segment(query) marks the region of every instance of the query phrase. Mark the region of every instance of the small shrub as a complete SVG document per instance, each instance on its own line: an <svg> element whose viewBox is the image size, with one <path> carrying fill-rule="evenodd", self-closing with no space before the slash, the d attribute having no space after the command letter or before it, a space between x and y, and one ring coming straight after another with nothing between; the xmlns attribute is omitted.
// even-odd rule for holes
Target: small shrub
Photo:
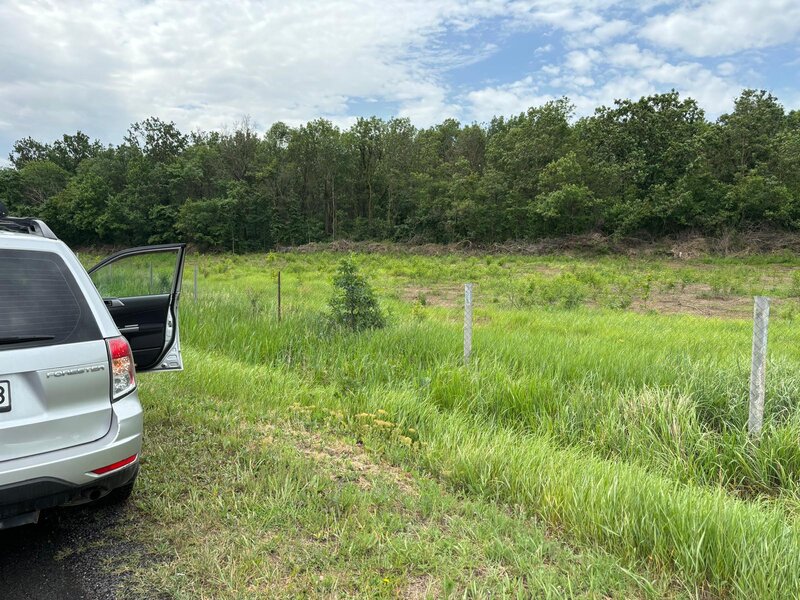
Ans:
<svg viewBox="0 0 800 600"><path fill-rule="evenodd" d="M609 307L615 309L627 309L632 306L634 297L636 290L636 285L635 281L628 277L624 277L620 276L617 280L614 285L609 288L606 300L604 304Z"/></svg>
<svg viewBox="0 0 800 600"><path fill-rule="evenodd" d="M575 268L571 270L577 281L598 290L603 288L605 282L601 273L595 268L581 267L583 268Z"/></svg>
<svg viewBox="0 0 800 600"><path fill-rule="evenodd" d="M349 259L344 259L339 264L336 274L333 279L334 293L329 302L332 320L335 324L357 331L370 328L381 328L385 326L385 318L371 287L364 277L359 273L354 263Z"/></svg>
<svg viewBox="0 0 800 600"><path fill-rule="evenodd" d="M418 322L422 322L426 318L426 314L424 305L418 304L413 304L412 307L411 312L413 319Z"/></svg>
<svg viewBox="0 0 800 600"><path fill-rule="evenodd" d="M568 309L577 307L585 303L590 295L590 287L578 280L574 274L568 272L552 277L536 277L531 279L528 289L528 300L530 304L544 306L555 306Z"/></svg>
<svg viewBox="0 0 800 600"><path fill-rule="evenodd" d="M234 267L234 264L230 257L226 257L215 264L217 273L221 274L226 273Z"/></svg>

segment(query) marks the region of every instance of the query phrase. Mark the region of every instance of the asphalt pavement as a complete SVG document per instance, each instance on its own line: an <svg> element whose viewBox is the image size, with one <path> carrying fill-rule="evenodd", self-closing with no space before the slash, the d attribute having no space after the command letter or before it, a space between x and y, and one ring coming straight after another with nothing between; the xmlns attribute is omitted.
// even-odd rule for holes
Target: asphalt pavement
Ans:
<svg viewBox="0 0 800 600"><path fill-rule="evenodd" d="M43 512L39 523L0 531L0 600L113 600L125 582L122 576L114 574L108 565L132 550L130 543L111 533L115 524L133 509L129 505L65 508Z"/></svg>

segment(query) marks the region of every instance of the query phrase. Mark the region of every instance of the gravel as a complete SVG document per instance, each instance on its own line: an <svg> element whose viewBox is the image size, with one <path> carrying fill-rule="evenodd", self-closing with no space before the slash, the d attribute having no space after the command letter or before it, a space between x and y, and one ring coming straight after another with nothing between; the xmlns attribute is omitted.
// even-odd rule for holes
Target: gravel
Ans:
<svg viewBox="0 0 800 600"><path fill-rule="evenodd" d="M130 542L114 534L115 525L134 516L135 510L129 505L65 508L42 512L38 525L29 525L0 531L0 598L7 600L112 600L120 596L127 577L113 566L120 565L131 556L141 556L141 551Z"/></svg>

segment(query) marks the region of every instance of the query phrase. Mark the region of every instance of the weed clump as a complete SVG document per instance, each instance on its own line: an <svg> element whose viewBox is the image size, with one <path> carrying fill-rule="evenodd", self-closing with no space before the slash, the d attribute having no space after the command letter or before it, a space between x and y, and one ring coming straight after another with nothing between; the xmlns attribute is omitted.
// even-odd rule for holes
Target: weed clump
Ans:
<svg viewBox="0 0 800 600"><path fill-rule="evenodd" d="M329 306L331 310L331 319L334 324L356 331L384 327L386 322L382 311L372 288L365 278L361 275L352 260L344 259L339 263L336 274L333 279L334 292L329 302Z"/></svg>

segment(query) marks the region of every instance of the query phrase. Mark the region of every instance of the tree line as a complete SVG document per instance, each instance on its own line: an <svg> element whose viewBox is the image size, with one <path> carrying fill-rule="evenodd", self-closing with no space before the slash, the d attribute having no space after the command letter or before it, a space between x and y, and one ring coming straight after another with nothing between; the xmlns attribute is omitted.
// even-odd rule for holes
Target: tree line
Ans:
<svg viewBox="0 0 800 600"><path fill-rule="evenodd" d="M246 120L229 131L183 133L172 123L153 117L132 125L120 145L107 147L80 131L48 144L27 137L14 143L9 166L0 170L0 195L13 214L42 216L60 237L73 245L154 243L183 239L209 249L249 251L335 239L489 243L597 232L615 236L642 235L657 237L689 230L710 235L749 228L796 230L800 227L800 110L787 111L770 92L747 89L735 101L733 111L710 122L696 101L673 91L599 107L593 115L575 120L569 99L556 100L509 118L497 117L487 124L462 124L452 118L430 128L417 128L406 118L361 118L345 130L322 118L294 128L278 121L262 135Z"/></svg>

